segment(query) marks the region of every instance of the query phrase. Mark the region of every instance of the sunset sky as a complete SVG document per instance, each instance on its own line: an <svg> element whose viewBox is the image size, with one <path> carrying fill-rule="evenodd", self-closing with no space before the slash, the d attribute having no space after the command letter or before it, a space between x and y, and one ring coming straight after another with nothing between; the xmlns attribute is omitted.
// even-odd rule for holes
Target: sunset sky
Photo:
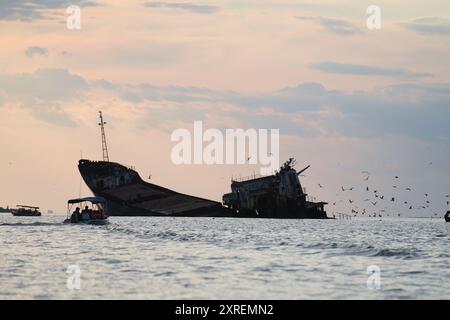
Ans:
<svg viewBox="0 0 450 320"><path fill-rule="evenodd" d="M144 179L152 174L151 182L194 195L220 200L223 193L229 192L230 176L244 176L259 172L258 165L178 165L171 163L171 132L178 128L192 129L193 120L201 120L209 128L253 128L280 129L281 161L293 156L298 160L298 169L311 164L302 182L308 193L320 200L338 204L328 206L327 211L349 212L349 198L363 209L367 185L388 197L394 196L418 207L424 203L424 193L430 193L431 208L408 210L401 204L378 204L389 212L421 216L437 213L441 216L449 209L443 196L450 193L450 3L446 0L386 0L377 2L356 0L275 1L253 0L214 1L24 0L1 0L0 8L0 205L32 204L63 213L67 199L80 196L80 178L76 165L80 157L101 160L101 142L97 116L100 109L104 112L111 161L134 166ZM382 22L381 30L369 30L366 25L368 5L380 5ZM68 30L66 9L71 3L81 7L81 30ZM353 194L342 194L340 186L357 187ZM369 182L363 181L362 170L371 172ZM81 195L91 194L83 183Z"/></svg>

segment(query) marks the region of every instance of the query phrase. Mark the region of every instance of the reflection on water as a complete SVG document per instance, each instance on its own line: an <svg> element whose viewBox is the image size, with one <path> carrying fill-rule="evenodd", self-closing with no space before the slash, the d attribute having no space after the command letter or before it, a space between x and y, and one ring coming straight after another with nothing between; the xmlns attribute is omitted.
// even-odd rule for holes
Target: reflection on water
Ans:
<svg viewBox="0 0 450 320"><path fill-rule="evenodd" d="M61 224L65 216L22 217L0 214L0 299L108 299L296 299L409 299L448 298L450 291L449 247L450 231L442 220L414 219L376 221L372 220L267 220L216 218L111 217L108 226L74 225ZM368 290L368 278L372 275L367 271L370 266L379 267L380 290ZM78 275L79 289L75 286Z"/></svg>

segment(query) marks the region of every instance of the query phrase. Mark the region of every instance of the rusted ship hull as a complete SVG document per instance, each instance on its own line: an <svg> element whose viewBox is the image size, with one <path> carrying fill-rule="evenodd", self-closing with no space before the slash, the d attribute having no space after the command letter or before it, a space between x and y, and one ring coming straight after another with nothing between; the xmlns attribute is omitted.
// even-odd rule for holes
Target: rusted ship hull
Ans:
<svg viewBox="0 0 450 320"><path fill-rule="evenodd" d="M184 194L153 184L144 181L135 170L113 162L80 160L78 167L81 175L87 185L94 194L107 199L109 215L114 216L172 216L195 217L228 217L251 218L286 218L290 219L307 218L326 218L326 214L320 215L313 209L303 208L299 211L296 207L288 207L284 209L260 211L252 210L242 210L238 211L224 206L219 202Z"/></svg>
<svg viewBox="0 0 450 320"><path fill-rule="evenodd" d="M117 163L101 161L96 162L87 160L80 160L78 166L81 174L86 184L96 196L100 196L108 199L108 208L110 215L121 216L223 216L230 215L230 211L222 207L221 203L176 192L172 190L153 184L143 181L137 172L131 169Z"/></svg>

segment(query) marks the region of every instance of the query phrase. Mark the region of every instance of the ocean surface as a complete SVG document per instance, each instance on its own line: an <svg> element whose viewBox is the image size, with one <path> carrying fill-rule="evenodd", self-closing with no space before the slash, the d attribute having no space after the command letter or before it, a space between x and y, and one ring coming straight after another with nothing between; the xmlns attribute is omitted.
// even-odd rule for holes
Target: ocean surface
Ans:
<svg viewBox="0 0 450 320"><path fill-rule="evenodd" d="M450 229L443 219L427 219L281 220L214 218L111 217L108 226L73 225L63 224L64 215L45 215L41 217L14 217L9 214L0 214L0 299L409 299L450 299Z"/></svg>

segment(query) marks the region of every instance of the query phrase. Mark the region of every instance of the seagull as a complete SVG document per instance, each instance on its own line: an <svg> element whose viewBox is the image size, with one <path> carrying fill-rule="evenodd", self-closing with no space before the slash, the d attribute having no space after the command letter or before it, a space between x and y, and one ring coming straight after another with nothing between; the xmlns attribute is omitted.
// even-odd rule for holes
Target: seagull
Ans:
<svg viewBox="0 0 450 320"><path fill-rule="evenodd" d="M410 205L409 210L412 210L412 206L411 207Z"/></svg>
<svg viewBox="0 0 450 320"><path fill-rule="evenodd" d="M377 202L370 202L375 206L376 206Z"/></svg>
<svg viewBox="0 0 450 320"><path fill-rule="evenodd" d="M409 188L407 188L404 190L411 191L411 188L407 187Z"/></svg>
<svg viewBox="0 0 450 320"><path fill-rule="evenodd" d="M425 196L428 197L428 195L429 194L425 193Z"/></svg>
<svg viewBox="0 0 450 320"><path fill-rule="evenodd" d="M392 196L391 201L394 202L395 200L394 196L393 198Z"/></svg>
<svg viewBox="0 0 450 320"><path fill-rule="evenodd" d="M349 200L350 203L353 203L353 200Z"/></svg>
<svg viewBox="0 0 450 320"><path fill-rule="evenodd" d="M381 198L379 199L384 199L384 195L379 197Z"/></svg>
<svg viewBox="0 0 450 320"><path fill-rule="evenodd" d="M366 191L369 191L369 187L366 187Z"/></svg>
<svg viewBox="0 0 450 320"><path fill-rule="evenodd" d="M397 186L393 186L393 188L397 188Z"/></svg>
<svg viewBox="0 0 450 320"><path fill-rule="evenodd" d="M395 179L398 179L399 177L400 176L395 176Z"/></svg>
<svg viewBox="0 0 450 320"><path fill-rule="evenodd" d="M353 187L349 188L349 190L351 191L355 188Z"/></svg>
<svg viewBox="0 0 450 320"><path fill-rule="evenodd" d="M319 182L318 186L321 188L323 188L323 187Z"/></svg>
<svg viewBox="0 0 450 320"><path fill-rule="evenodd" d="M447 207L450 203L449 201L445 202L447 203Z"/></svg>
<svg viewBox="0 0 450 320"><path fill-rule="evenodd" d="M345 187L341 186L342 191L346 191L347 190L343 188Z"/></svg>
<svg viewBox="0 0 450 320"><path fill-rule="evenodd" d="M152 176L152 174L150 174L148 178L148 180L150 180Z"/></svg>
<svg viewBox="0 0 450 320"><path fill-rule="evenodd" d="M408 204L408 202L406 201L404 201L404 204Z"/></svg>

